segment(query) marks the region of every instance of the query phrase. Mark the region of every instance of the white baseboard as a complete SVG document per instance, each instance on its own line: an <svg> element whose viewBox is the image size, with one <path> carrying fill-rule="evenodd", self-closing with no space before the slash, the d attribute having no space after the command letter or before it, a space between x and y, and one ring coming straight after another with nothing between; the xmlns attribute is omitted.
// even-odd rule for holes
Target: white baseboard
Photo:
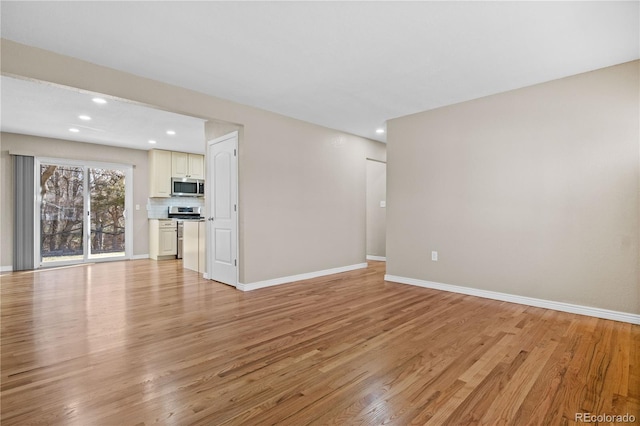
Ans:
<svg viewBox="0 0 640 426"><path fill-rule="evenodd" d="M12 264L7 266L0 266L0 272L12 272L13 270Z"/></svg>
<svg viewBox="0 0 640 426"><path fill-rule="evenodd" d="M386 257L382 256L367 255L366 258L367 260L378 261L386 261Z"/></svg>
<svg viewBox="0 0 640 426"><path fill-rule="evenodd" d="M451 292L526 305L583 315L640 325L640 315L598 308L553 301L509 294L472 288L403 277L391 275L385 275L384 279L388 281Z"/></svg>
<svg viewBox="0 0 640 426"><path fill-rule="evenodd" d="M367 263L360 263L352 265L307 273L273 279L251 283L240 283L235 287L239 290L248 291L293 282L329 275L350 271L358 269L362 269L367 267Z"/></svg>
<svg viewBox="0 0 640 426"><path fill-rule="evenodd" d="M203 279L207 279L208 280L209 278L208 273L203 273L202 275Z"/></svg>

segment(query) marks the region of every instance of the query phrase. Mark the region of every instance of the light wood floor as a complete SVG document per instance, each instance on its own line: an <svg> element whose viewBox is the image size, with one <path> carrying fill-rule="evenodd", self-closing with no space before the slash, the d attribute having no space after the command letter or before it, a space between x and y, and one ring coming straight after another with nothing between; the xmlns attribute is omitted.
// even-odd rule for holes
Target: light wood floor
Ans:
<svg viewBox="0 0 640 426"><path fill-rule="evenodd" d="M479 424L549 425L573 424L576 411L597 414L633 414L640 418L640 326L391 283L383 282L384 263L372 262L367 269L244 293L183 270L178 261L157 262L142 260L1 275L1 420L3 426L33 424L96 425L203 425L334 424L338 425Z"/></svg>

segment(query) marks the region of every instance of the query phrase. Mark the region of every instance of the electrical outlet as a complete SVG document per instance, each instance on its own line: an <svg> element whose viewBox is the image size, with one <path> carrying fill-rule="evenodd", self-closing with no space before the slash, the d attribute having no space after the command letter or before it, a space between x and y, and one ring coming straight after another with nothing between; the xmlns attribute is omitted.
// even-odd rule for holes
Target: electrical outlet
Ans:
<svg viewBox="0 0 640 426"><path fill-rule="evenodd" d="M135 210L140 210L140 205L138 204L135 205Z"/></svg>
<svg viewBox="0 0 640 426"><path fill-rule="evenodd" d="M436 251L432 251L431 254L431 260L434 261L438 261L438 252Z"/></svg>

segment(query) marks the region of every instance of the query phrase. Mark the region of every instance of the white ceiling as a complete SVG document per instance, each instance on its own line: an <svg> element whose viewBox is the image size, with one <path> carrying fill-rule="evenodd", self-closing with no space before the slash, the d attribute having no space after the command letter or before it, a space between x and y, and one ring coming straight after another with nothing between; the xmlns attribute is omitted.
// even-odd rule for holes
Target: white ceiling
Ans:
<svg viewBox="0 0 640 426"><path fill-rule="evenodd" d="M205 120L151 108L134 103L108 97L103 97L108 103L99 105L92 101L96 94L39 82L2 76L1 81L1 123L2 131L16 133L147 150L153 148L204 154L205 131L204 126ZM88 115L92 120L86 121L80 119L79 115ZM168 130L174 131L176 135L167 135ZM77 133L70 132L71 127L77 129ZM154 140L156 144L150 144L148 140Z"/></svg>
<svg viewBox="0 0 640 426"><path fill-rule="evenodd" d="M638 1L612 2L164 2L1 2L1 37L120 70L378 140L386 140L374 130L393 118L621 63L640 58L640 10Z"/></svg>

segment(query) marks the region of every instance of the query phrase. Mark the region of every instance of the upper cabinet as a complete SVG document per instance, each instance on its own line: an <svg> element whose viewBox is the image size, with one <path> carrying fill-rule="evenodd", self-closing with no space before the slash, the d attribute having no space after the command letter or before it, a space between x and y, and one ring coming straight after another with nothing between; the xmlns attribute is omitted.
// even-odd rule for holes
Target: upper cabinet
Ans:
<svg viewBox="0 0 640 426"><path fill-rule="evenodd" d="M171 177L198 179L205 180L204 165L204 156L202 155L184 153L153 149L148 151L149 167L149 179L150 197L171 197Z"/></svg>
<svg viewBox="0 0 640 426"><path fill-rule="evenodd" d="M150 197L171 197L171 180L172 158L172 151L156 150L148 150L149 167L149 181Z"/></svg>
<svg viewBox="0 0 640 426"><path fill-rule="evenodd" d="M180 178L205 179L204 166L204 155L191 154L179 152L171 152L171 176Z"/></svg>
<svg viewBox="0 0 640 426"><path fill-rule="evenodd" d="M188 177L188 155L190 154L179 152L172 152L171 155L172 162L171 163L171 176L184 178Z"/></svg>
<svg viewBox="0 0 640 426"><path fill-rule="evenodd" d="M204 180L205 178L204 155L188 154L189 173L191 178L200 179Z"/></svg>

